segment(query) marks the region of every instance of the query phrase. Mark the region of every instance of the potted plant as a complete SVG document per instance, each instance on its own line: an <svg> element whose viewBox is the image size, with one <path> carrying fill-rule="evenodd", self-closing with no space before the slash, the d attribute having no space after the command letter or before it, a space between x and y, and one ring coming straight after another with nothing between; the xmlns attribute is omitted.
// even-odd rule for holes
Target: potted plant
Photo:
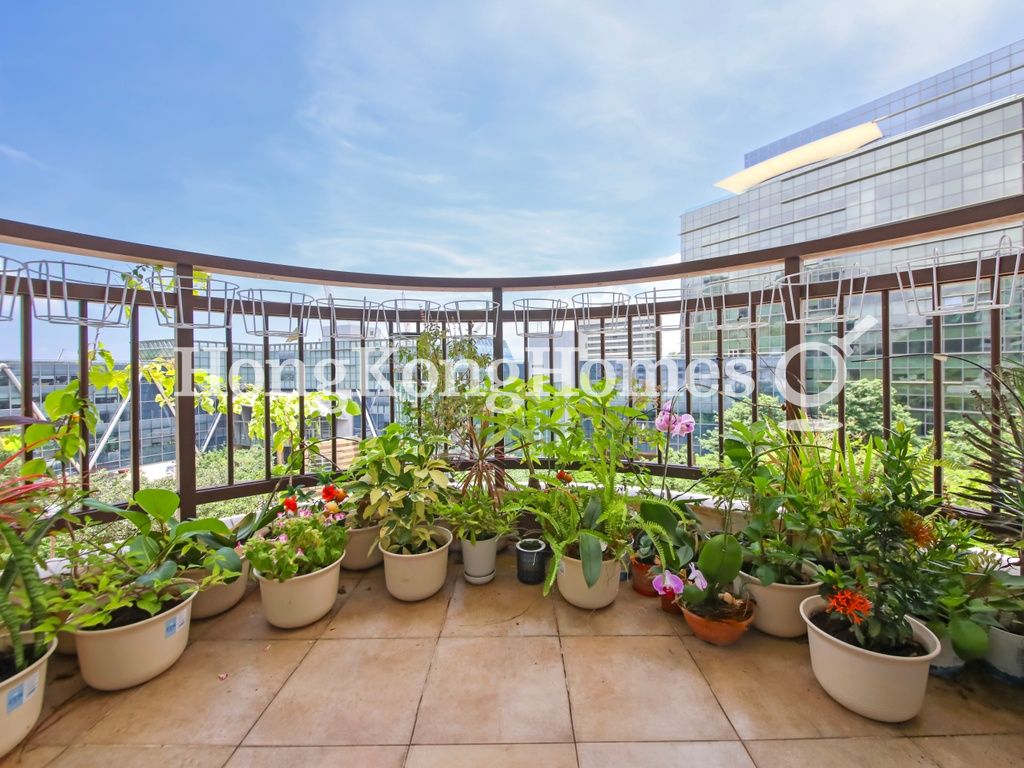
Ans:
<svg viewBox="0 0 1024 768"><path fill-rule="evenodd" d="M686 507L677 502L672 502L659 498L645 498L640 501L637 519L640 530L639 538L648 542L654 553L648 575L653 594L661 597L662 609L671 613L682 613L677 600L683 586L679 575L693 559L696 539L691 529L694 523L687 513Z"/></svg>
<svg viewBox="0 0 1024 768"><path fill-rule="evenodd" d="M91 507L119 515L132 526L127 537L112 536L109 527L86 520L86 525L74 532L57 551L72 565L51 605L54 615L44 626L60 629L59 616L66 616L66 626L75 632L80 670L87 685L102 690L118 690L143 683L163 672L179 658L187 643L191 616L191 606L198 589L237 574L223 569L219 553L209 550L197 539L202 532L229 533L225 523L213 518L178 521L173 517L179 506L178 494L162 489L142 489L134 497L130 507L122 509L90 501ZM177 556L193 548L208 552L205 562L211 574L200 583L185 577Z"/></svg>
<svg viewBox="0 0 1024 768"><path fill-rule="evenodd" d="M49 602L54 588L39 576L37 551L43 539L81 495L71 486L47 474L42 458L27 462L17 471L7 476L5 470L24 457L24 450L19 450L0 463L0 534L0 624L4 631L0 641L0 758L14 748L33 728L40 714L46 686L48 661L56 647L54 627L47 630L42 627L51 610Z"/></svg>
<svg viewBox="0 0 1024 768"><path fill-rule="evenodd" d="M413 472L435 473L430 482L436 485L440 477L447 488L447 462L433 457L431 443L409 439L401 425L392 423L377 437L362 441L359 455L346 474L335 481L335 486L341 493L349 534L349 544L341 567L354 571L366 570L380 564L384 560L380 545L382 535L381 522L394 511L404 507L414 481L423 487L423 477L413 478Z"/></svg>
<svg viewBox="0 0 1024 768"><path fill-rule="evenodd" d="M322 497L320 503L301 500L294 492L284 496L276 510L276 517L266 530L253 536L242 547L245 557L252 563L260 589L264 614L270 624L280 628L295 628L313 623L328 613L336 601L340 577L340 564L345 551L348 533L343 523L344 514L327 509Z"/></svg>
<svg viewBox="0 0 1024 768"><path fill-rule="evenodd" d="M505 509L501 503L478 489L470 489L459 498L443 507L444 518L450 526L453 534L461 543L465 580L472 584L484 584L493 580L496 569L496 558L499 539L512 531L518 516L510 509Z"/></svg>
<svg viewBox="0 0 1024 768"><path fill-rule="evenodd" d="M869 718L887 722L901 722L916 716L923 704L930 664L940 652L939 639L915 615L927 614L940 599L943 580L941 559L931 551L937 534L926 511L935 509L938 502L923 485L930 480L931 461L923 461L913 448L911 432L898 426L888 439L872 438L875 452L880 460L880 484L865 490L857 504L857 512L846 527L836 531L837 549L847 567L819 568L823 595L806 598L800 610L806 624L813 671L821 686L842 705Z"/></svg>
<svg viewBox="0 0 1024 768"><path fill-rule="evenodd" d="M399 443L388 469L391 485L370 492L372 506L375 502L383 512L379 532L379 545L383 555L386 585L390 594L398 600L417 601L430 597L443 587L447 573L447 554L453 538L451 531L437 524L437 517L448 494L448 463L433 456L430 444L405 439L399 429L389 429Z"/></svg>
<svg viewBox="0 0 1024 768"><path fill-rule="evenodd" d="M696 568L691 565L685 583L673 574L666 574L668 585L674 592L681 585L683 590L678 595L685 621L698 638L715 645L728 646L738 641L746 631L754 616L756 607L751 599L737 594L732 588L732 584L740 570L744 553L739 542L733 534L721 533L700 542Z"/></svg>
<svg viewBox="0 0 1024 768"><path fill-rule="evenodd" d="M642 530L635 533L630 554L630 563L631 581L634 591L648 597L657 597L658 593L653 585L652 581L656 574L651 572L657 565L657 550L652 539L649 534Z"/></svg>

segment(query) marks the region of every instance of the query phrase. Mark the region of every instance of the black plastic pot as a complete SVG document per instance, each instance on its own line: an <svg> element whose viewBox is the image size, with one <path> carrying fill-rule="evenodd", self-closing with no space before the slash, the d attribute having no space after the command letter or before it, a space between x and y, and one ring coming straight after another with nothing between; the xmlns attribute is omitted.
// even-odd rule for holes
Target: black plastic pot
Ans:
<svg viewBox="0 0 1024 768"><path fill-rule="evenodd" d="M517 565L517 576L520 582L527 584L541 584L545 579L547 566L551 553L544 540L527 538L516 543Z"/></svg>

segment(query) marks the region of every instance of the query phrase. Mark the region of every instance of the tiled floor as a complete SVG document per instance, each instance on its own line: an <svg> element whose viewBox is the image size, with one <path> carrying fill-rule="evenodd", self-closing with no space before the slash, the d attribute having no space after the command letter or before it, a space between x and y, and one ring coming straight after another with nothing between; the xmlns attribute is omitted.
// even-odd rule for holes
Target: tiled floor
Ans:
<svg viewBox="0 0 1024 768"><path fill-rule="evenodd" d="M365 768L510 768L593 768L637 765L723 767L913 766L1024 765L1024 690L998 683L977 670L954 682L931 679L925 711L912 722L895 727L866 720L843 709L821 691L810 672L806 642L775 640L752 631L732 649L711 647L691 636L681 619L661 612L658 600L640 597L624 584L612 608L587 613L515 581L513 559L503 554L497 580L482 588L466 585L454 560L446 586L438 596L417 604L401 604L387 595L381 570L346 576L333 614L309 627L289 632L273 629L263 621L256 590L229 614L193 625L191 645L175 667L147 685L111 695L83 689L72 661L58 658L52 666L45 719L26 745L0 765L49 766L324 768L350 765Z"/></svg>

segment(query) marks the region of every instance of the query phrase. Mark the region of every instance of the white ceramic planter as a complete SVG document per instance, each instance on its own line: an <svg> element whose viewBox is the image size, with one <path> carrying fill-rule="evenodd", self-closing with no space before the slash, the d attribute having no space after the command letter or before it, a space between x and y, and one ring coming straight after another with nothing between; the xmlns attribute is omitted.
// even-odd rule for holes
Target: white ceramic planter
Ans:
<svg viewBox="0 0 1024 768"><path fill-rule="evenodd" d="M241 574L233 581L214 585L199 592L194 601L192 609L192 619L205 619L221 614L234 607L245 596L250 570L250 564L247 560L243 560ZM188 578L192 578L199 581L209 575L208 569L189 569L183 574Z"/></svg>
<svg viewBox="0 0 1024 768"><path fill-rule="evenodd" d="M41 711L46 681L48 662L56 647L54 639L43 656L25 669L0 683L0 759L16 747L31 731L38 720ZM22 637L27 651L33 641L32 633L23 633ZM0 639L0 648L5 650L10 647L10 636L5 636Z"/></svg>
<svg viewBox="0 0 1024 768"><path fill-rule="evenodd" d="M747 593L757 605L752 625L763 633L782 638L800 637L806 634L806 626L800 612L800 604L807 598L818 594L820 587L819 581L804 585L790 585L775 583L765 587L759 579L741 571L738 575L741 592Z"/></svg>
<svg viewBox="0 0 1024 768"><path fill-rule="evenodd" d="M622 563L617 559L602 561L601 572L597 581L593 587L588 587L583 574L582 561L564 555L559 564L556 582L560 593L565 600L576 607L591 610L605 607L614 602L618 593Z"/></svg>
<svg viewBox="0 0 1024 768"><path fill-rule="evenodd" d="M344 555L331 564L311 573L281 581L266 578L254 570L260 588L262 605L266 620L273 626L286 629L301 627L313 623L328 613L337 599L340 577L340 565Z"/></svg>
<svg viewBox="0 0 1024 768"><path fill-rule="evenodd" d="M989 634L989 651L985 658L987 662L999 675L1017 683L1024 683L1024 636L1012 633L997 627L991 627Z"/></svg>
<svg viewBox="0 0 1024 768"><path fill-rule="evenodd" d="M444 543L432 551L415 555L395 554L385 550L383 554L386 586L390 594L397 599L410 602L426 599L437 593L443 586L447 577L448 553L453 537L451 531L435 525L432 531L436 541Z"/></svg>
<svg viewBox="0 0 1024 768"><path fill-rule="evenodd" d="M811 617L824 609L825 600L818 595L804 600L799 609L806 625L813 672L819 683L832 698L847 708L866 717L883 722L903 722L916 716L922 708L926 691L930 664L940 652L940 643L934 634L920 621L908 616L914 639L928 651L925 655L917 657L892 656L862 649L844 642L821 630L811 622Z"/></svg>
<svg viewBox="0 0 1024 768"><path fill-rule="evenodd" d="M940 644L939 652L930 665L930 670L931 674L941 677L949 676L957 673L964 667L966 662L957 654L953 648L952 641L948 633L943 635L936 635Z"/></svg>
<svg viewBox="0 0 1024 768"><path fill-rule="evenodd" d="M175 663L186 647L189 633L192 604L196 595L195 591L180 604L151 618L127 626L108 629L84 630L75 633L79 664L83 679L91 687L101 690L119 690L141 684L159 675Z"/></svg>
<svg viewBox="0 0 1024 768"><path fill-rule="evenodd" d="M370 527L349 529L346 549L341 562L341 567L350 571L360 571L372 568L380 564L383 560L383 556L379 546L379 535L380 525Z"/></svg>
<svg viewBox="0 0 1024 768"><path fill-rule="evenodd" d="M465 580L469 583L479 585L487 583L494 579L496 568L496 559L499 537L495 536L489 539L479 539L475 544L466 538L461 541Z"/></svg>

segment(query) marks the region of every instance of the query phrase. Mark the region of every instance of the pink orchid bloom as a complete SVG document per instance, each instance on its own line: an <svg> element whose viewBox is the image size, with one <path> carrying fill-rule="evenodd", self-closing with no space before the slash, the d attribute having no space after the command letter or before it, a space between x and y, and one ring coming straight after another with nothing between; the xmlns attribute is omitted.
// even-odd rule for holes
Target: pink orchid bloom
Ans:
<svg viewBox="0 0 1024 768"><path fill-rule="evenodd" d="M664 572L655 576L652 581L652 585L659 595L665 595L667 594L676 595L680 594L683 590L684 585L682 579L676 574L669 572Z"/></svg>
<svg viewBox="0 0 1024 768"><path fill-rule="evenodd" d="M666 402L662 407L655 419L654 423L657 430L661 432L667 432L671 426L673 418L671 412L671 402Z"/></svg>
<svg viewBox="0 0 1024 768"><path fill-rule="evenodd" d="M706 578L696 566L690 563L689 572L689 579L699 590L706 590L708 587L708 582Z"/></svg>
<svg viewBox="0 0 1024 768"><path fill-rule="evenodd" d="M695 428L695 421L691 414L682 414L677 416L672 417L670 429L673 436L685 436L691 434Z"/></svg>
<svg viewBox="0 0 1024 768"><path fill-rule="evenodd" d="M288 537L286 534L282 534L277 537L277 541L280 543L285 543L288 541Z"/></svg>

